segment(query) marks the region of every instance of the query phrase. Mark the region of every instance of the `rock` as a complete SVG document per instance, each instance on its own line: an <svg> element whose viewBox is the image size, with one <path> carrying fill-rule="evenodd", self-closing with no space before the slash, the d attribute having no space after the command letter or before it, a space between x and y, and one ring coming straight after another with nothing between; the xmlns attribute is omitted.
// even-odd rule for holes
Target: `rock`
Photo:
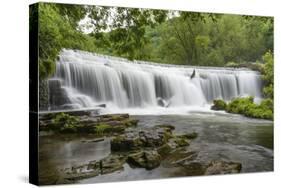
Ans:
<svg viewBox="0 0 281 188"><path fill-rule="evenodd" d="M114 137L111 141L111 150L114 151L128 151L138 149L142 144L139 136L135 133L126 133L126 134Z"/></svg>
<svg viewBox="0 0 281 188"><path fill-rule="evenodd" d="M132 165L133 166L145 168L148 170L151 170L159 166L160 165L161 157L158 153L158 152L154 150L149 150L151 151L141 151L137 153L131 154L129 155L127 160L128 164Z"/></svg>
<svg viewBox="0 0 281 188"><path fill-rule="evenodd" d="M167 108L170 104L169 100L168 102L162 98L160 96L159 98L158 96L157 101L158 106L165 107Z"/></svg>
<svg viewBox="0 0 281 188"><path fill-rule="evenodd" d="M108 114L104 115L96 116L99 117L100 121L105 121L103 122L110 121L115 121L119 120L117 121L123 121L121 120L127 119L129 118L129 114Z"/></svg>
<svg viewBox="0 0 281 188"><path fill-rule="evenodd" d="M123 170L123 165L126 161L126 156L122 155L109 155L109 156L101 160L100 159L99 165L100 163L100 168L101 174L106 174L114 172L114 171Z"/></svg>
<svg viewBox="0 0 281 188"><path fill-rule="evenodd" d="M104 138L95 138L97 139L87 140L82 140L81 142L85 143L96 142L101 142L105 140Z"/></svg>
<svg viewBox="0 0 281 188"><path fill-rule="evenodd" d="M188 139L187 139L183 137L175 137L171 139L170 138L169 142L174 142L174 143L177 149L178 146L179 147L189 146L189 144Z"/></svg>
<svg viewBox="0 0 281 188"><path fill-rule="evenodd" d="M105 174L115 172L113 171L123 170L123 166L126 161L126 156L120 155L109 155L109 156L102 159L98 161L91 161L87 164L79 165L81 166L76 166L69 168L63 170L64 174L64 179L69 180L75 181L87 178L89 178L97 176L101 174Z"/></svg>
<svg viewBox="0 0 281 188"><path fill-rule="evenodd" d="M222 101L224 100L218 99L213 101L213 105L211 106L211 110L217 110L215 111L221 110L225 110L227 105L226 102Z"/></svg>
<svg viewBox="0 0 281 188"><path fill-rule="evenodd" d="M87 164L75 167L69 168L64 170L65 174L64 175L64 179L68 180L72 180L75 181L87 178L94 177L100 174L100 169L96 162L94 166L92 163L90 167L89 168L89 164Z"/></svg>
<svg viewBox="0 0 281 188"><path fill-rule="evenodd" d="M238 173L240 172L242 168L242 164L240 163L235 162L217 161L212 161L208 166L205 172L205 175L223 174L229 174Z"/></svg>
<svg viewBox="0 0 281 188"><path fill-rule="evenodd" d="M191 74L190 79L193 79L195 77L195 73L196 73L194 68L192 75Z"/></svg>
<svg viewBox="0 0 281 188"><path fill-rule="evenodd" d="M172 134L170 130L165 128L150 128L152 129L139 130L128 132L125 133L125 134L114 137L111 141L111 150L114 151L127 151L139 149L143 147L150 147L155 148L161 146L167 142L172 136Z"/></svg>
<svg viewBox="0 0 281 188"><path fill-rule="evenodd" d="M106 108L106 104L100 104L98 105L95 106L98 107Z"/></svg>
<svg viewBox="0 0 281 188"><path fill-rule="evenodd" d="M204 175L205 167L205 165L199 162L193 161L185 163L181 166L184 168L185 174L187 176L195 176Z"/></svg>
<svg viewBox="0 0 281 188"><path fill-rule="evenodd" d="M161 156L162 158L166 157L173 149L173 147L168 143L167 143L163 145L158 148L157 147L157 151Z"/></svg>
<svg viewBox="0 0 281 188"><path fill-rule="evenodd" d="M106 134L123 133L127 127L137 126L138 121L137 119L129 118L129 114L119 114L109 115L93 116L87 111L70 111L72 112L49 113L45 114L41 114L39 119L40 131L53 131L57 133L72 133L95 134Z"/></svg>
<svg viewBox="0 0 281 188"><path fill-rule="evenodd" d="M186 164L191 162L197 158L198 153L194 151L190 151L183 149L175 149L177 150L173 150L169 155L165 156L163 163L163 166L168 167L179 166L186 165Z"/></svg>
<svg viewBox="0 0 281 188"><path fill-rule="evenodd" d="M49 104L52 110L60 109L60 106L67 104L71 104L70 99L69 99L66 91L62 86L62 84L60 79L50 79L48 80L49 92Z"/></svg>

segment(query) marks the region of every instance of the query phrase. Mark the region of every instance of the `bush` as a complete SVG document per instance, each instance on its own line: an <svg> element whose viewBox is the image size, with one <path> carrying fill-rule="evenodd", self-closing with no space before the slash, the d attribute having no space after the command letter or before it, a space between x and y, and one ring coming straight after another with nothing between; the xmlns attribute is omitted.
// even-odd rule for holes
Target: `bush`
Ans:
<svg viewBox="0 0 281 188"><path fill-rule="evenodd" d="M274 64L273 55L269 50L263 57L263 61L265 62L264 67L264 69L262 77L265 82L265 86L263 90L264 93L266 97L274 99Z"/></svg>
<svg viewBox="0 0 281 188"><path fill-rule="evenodd" d="M253 101L253 97L247 97L245 98L237 98L233 100L227 105L226 110L228 112L232 113L245 114L245 113L250 106L254 104Z"/></svg>
<svg viewBox="0 0 281 188"><path fill-rule="evenodd" d="M227 105L226 110L227 112L232 113L242 114L248 117L258 118L265 119L273 119L273 103L272 99L264 99L259 105L254 103L253 98L254 97L247 97L245 98L237 98L233 100Z"/></svg>

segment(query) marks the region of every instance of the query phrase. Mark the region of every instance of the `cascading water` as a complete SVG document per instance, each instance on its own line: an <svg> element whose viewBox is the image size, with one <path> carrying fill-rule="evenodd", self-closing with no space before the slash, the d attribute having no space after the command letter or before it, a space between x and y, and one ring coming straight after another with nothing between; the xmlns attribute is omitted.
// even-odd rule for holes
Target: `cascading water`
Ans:
<svg viewBox="0 0 281 188"><path fill-rule="evenodd" d="M259 73L244 69L233 69L219 68L166 65L147 62L133 61L129 61L125 59L99 55L87 52L68 50L64 49L61 53L56 65L56 72L53 78L49 79L50 101L50 110L58 109L73 108L93 108L103 103L107 108L126 109L141 109L160 108L165 109L172 108L195 107L202 107L210 105L214 99L221 99L228 100L240 96L253 96L256 98L261 98L261 92L262 82ZM194 77L190 75L195 73Z"/></svg>

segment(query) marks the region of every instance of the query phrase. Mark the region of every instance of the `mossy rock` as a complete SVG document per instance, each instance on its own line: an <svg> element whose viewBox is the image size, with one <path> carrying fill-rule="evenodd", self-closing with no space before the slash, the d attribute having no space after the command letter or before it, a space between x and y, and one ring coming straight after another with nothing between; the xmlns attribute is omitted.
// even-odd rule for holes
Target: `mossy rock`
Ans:
<svg viewBox="0 0 281 188"><path fill-rule="evenodd" d="M229 174L238 173L240 172L242 168L242 164L240 163L235 162L217 161L212 161L208 166L205 172L205 175L225 174Z"/></svg>
<svg viewBox="0 0 281 188"><path fill-rule="evenodd" d="M226 102L222 100L218 99L213 101L213 105L211 107L212 110L225 110L227 106Z"/></svg>
<svg viewBox="0 0 281 188"><path fill-rule="evenodd" d="M149 150L147 151L142 151L135 153L129 155L127 160L128 164L129 164L134 167L139 167L144 168L148 170L151 170L159 166L160 166L161 161L161 157L158 153L157 151L153 150Z"/></svg>

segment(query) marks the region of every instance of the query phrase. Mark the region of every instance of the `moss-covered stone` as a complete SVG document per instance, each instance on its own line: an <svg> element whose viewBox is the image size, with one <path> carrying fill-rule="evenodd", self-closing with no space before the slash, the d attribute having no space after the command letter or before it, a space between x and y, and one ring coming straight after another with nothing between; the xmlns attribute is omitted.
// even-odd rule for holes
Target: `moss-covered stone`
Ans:
<svg viewBox="0 0 281 188"><path fill-rule="evenodd" d="M127 127L133 127L137 125L138 121L139 120L131 118L126 114L105 115L99 116L92 116L89 114L83 112L82 115L77 114L75 115L71 115L68 113L53 113L42 115L39 120L40 126L40 131L48 131L50 130L59 133L75 133L92 134L96 134L101 135L106 134L123 133Z"/></svg>
<svg viewBox="0 0 281 188"><path fill-rule="evenodd" d="M135 153L129 155L127 161L130 165L138 167L146 168L147 170L151 170L159 166L161 161L161 157L158 153L158 152L154 150L151 150L147 151L142 151Z"/></svg>
<svg viewBox="0 0 281 188"><path fill-rule="evenodd" d="M222 101L224 100L218 99L213 101L213 105L211 107L212 110L225 110L227 106L226 102Z"/></svg>
<svg viewBox="0 0 281 188"><path fill-rule="evenodd" d="M205 172L205 175L225 174L229 174L238 173L240 172L242 168L242 164L240 163L235 162L217 161L212 161L208 166Z"/></svg>

